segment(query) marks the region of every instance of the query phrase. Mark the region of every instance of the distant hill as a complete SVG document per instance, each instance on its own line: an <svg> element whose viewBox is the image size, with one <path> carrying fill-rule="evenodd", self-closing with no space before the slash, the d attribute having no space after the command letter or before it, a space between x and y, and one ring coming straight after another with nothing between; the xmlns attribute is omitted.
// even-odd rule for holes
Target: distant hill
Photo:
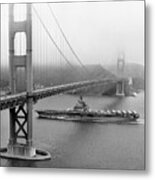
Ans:
<svg viewBox="0 0 155 180"><path fill-rule="evenodd" d="M125 77L133 77L140 78L144 79L144 66L140 64L132 63L127 63L126 65L125 63L125 68L124 73ZM105 68L112 73L116 75L117 75L117 69L116 65L108 65L110 66L106 66Z"/></svg>
<svg viewBox="0 0 155 180"><path fill-rule="evenodd" d="M135 89L144 89L144 84L145 80L144 73L144 66L140 64L132 63L127 63L126 65L125 63L124 77L132 77L133 79L133 85ZM110 72L115 74L116 76L117 74L117 72L116 65L111 65L106 67Z"/></svg>
<svg viewBox="0 0 155 180"><path fill-rule="evenodd" d="M97 76L98 79L107 77L110 78L114 78L115 77L114 73L111 72L103 67L103 66L99 64L96 64L92 65L86 65L86 67L90 73L92 75L88 77L91 78L96 78Z"/></svg>
<svg viewBox="0 0 155 180"><path fill-rule="evenodd" d="M133 81L133 85L132 88L129 86L127 82L125 84L125 93L126 95L130 95L131 88L134 93L139 91L137 90L144 89L144 66L139 64L131 63L129 63L125 65L124 76L125 77L127 78L132 77ZM93 95L109 95L111 96L116 94L116 84L114 83L112 83L105 86L106 85L100 85L77 89L77 90L72 91L73 94ZM95 69L94 73L100 72L99 78L109 77L110 78L115 78L117 75L117 69L116 65L109 65L111 66L106 66L105 68L98 66L92 66L92 69ZM102 69L102 71L98 71L101 69ZM90 68L91 70L91 67Z"/></svg>
<svg viewBox="0 0 155 180"><path fill-rule="evenodd" d="M106 77L112 79L116 77L117 75L117 70L115 65L108 66L105 68L99 64L95 64L91 65L85 65L86 71L80 66L76 66L73 68L67 67L69 66L63 67L56 67L52 66L44 67L45 66L39 67L35 66L34 69L34 84L38 84L37 85L33 87L45 87L74 82L87 80L98 79L102 79ZM133 89L137 90L142 89L144 89L144 66L138 64L130 63L125 65L125 69L124 74L125 77L133 77ZM115 94L116 90L116 84L109 84L107 85L99 85L83 88L78 89L71 91L67 92L72 94L99 95L111 95ZM1 69L1 88L3 88L3 86L8 86L9 78L9 71L6 69ZM23 91L24 87L24 76L19 74L18 77L19 81L19 92Z"/></svg>
<svg viewBox="0 0 155 180"><path fill-rule="evenodd" d="M86 87L80 88L67 92L71 94L84 95L91 95L96 96L101 95L104 93L102 92L108 91L114 87L115 87L115 84L111 84L113 83L106 85L99 84L101 85L97 85ZM89 74L86 79L101 79L106 78L113 79L117 77L112 73L104 68L100 65L87 65L86 67L89 72Z"/></svg>
<svg viewBox="0 0 155 180"><path fill-rule="evenodd" d="M87 80L98 79L102 79L106 77L110 78L114 78L116 76L112 74L112 73L105 69L100 65L99 64L96 64L92 65L85 65L86 70L84 70L84 68L80 66L74 66L74 68L68 67L69 66L61 67L56 67L52 66L44 67L46 66L39 67L35 66L33 70L34 74L33 80L34 78L34 84L37 84L38 88L40 86L48 87L47 86L62 84L74 82ZM9 74L8 70L5 69L5 71L3 68L2 73L1 80L7 82L9 81L9 77L8 74ZM22 86L22 82L24 82L24 76L19 74L18 77L20 80L19 79L20 88L19 86L19 91L21 91L25 88L21 87Z"/></svg>

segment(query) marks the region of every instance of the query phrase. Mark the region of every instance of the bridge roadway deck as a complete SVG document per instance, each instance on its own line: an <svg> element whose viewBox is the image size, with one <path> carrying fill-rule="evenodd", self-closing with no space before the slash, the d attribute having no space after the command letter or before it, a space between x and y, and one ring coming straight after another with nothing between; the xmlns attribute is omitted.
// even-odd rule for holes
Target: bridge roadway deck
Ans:
<svg viewBox="0 0 155 180"><path fill-rule="evenodd" d="M93 80L77 82L61 85L50 87L42 89L35 90L33 91L31 96L35 99L33 100L38 100L44 98L54 95L62 93L70 90L87 86L98 84L116 83L116 82L121 80L112 79L106 79L106 78L102 80ZM19 93L17 94L4 96L0 98L0 110L2 110L15 107L16 106L20 105L26 102L28 96L26 92L22 92L24 93Z"/></svg>

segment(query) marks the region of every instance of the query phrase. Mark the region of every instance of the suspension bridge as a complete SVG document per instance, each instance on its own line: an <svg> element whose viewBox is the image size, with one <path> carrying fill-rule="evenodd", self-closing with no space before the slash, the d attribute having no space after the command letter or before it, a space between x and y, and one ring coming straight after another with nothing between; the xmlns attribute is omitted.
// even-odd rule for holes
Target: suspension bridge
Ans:
<svg viewBox="0 0 155 180"><path fill-rule="evenodd" d="M74 82L65 83L53 84L51 86L45 87L38 89L33 89L34 86L33 77L39 81L39 79L35 73L37 68L33 68L33 59L37 59L37 64L44 62L48 64L47 59L49 60L49 56L46 55L51 53L56 54L56 58L51 58L50 61L55 60L54 64L58 65L55 67L67 66L73 71L78 71L74 63L73 65L73 59L80 66L82 70L79 75L80 77L82 74L91 74L87 68L82 62L78 55L70 43L61 26L50 5L46 4L50 15L53 19L59 31L63 40L56 38L54 40L52 33L44 22L39 10L35 6L31 4L25 4L25 19L17 19L22 16L20 14L16 20L14 14L16 6L15 4L9 4L9 29L8 33L9 39L9 54L10 90L10 94L5 96L1 97L0 102L0 110L9 109L10 119L10 126L9 133L10 131L8 146L5 148L1 148L1 157L6 158L18 159L27 160L40 160L51 159L50 155L47 151L38 149L33 146L33 125L32 121L33 105L35 103L39 100L50 96L55 95L69 91L78 88L100 84L118 83L117 95L123 95L124 88L123 83L124 81L121 76L117 77L110 78L106 77L102 78L97 76L90 79L81 79ZM36 54L33 54L33 46L32 44L33 36L35 36L37 42L35 43L37 51ZM64 51L69 51L72 55L72 61L65 55ZM35 29L37 33L33 33L33 23L36 23ZM20 86L24 84L24 91L20 92ZM61 69L56 68L60 76ZM49 75L45 76L48 80L50 79ZM52 48L47 45L51 44ZM53 46L55 49L55 53L53 49L52 51ZM120 61L118 63L118 70L119 66ZM47 39L45 42L45 36ZM40 66L38 66L39 71ZM65 49L67 46L67 50ZM120 71L122 72L122 68ZM124 63L123 66L124 69Z"/></svg>

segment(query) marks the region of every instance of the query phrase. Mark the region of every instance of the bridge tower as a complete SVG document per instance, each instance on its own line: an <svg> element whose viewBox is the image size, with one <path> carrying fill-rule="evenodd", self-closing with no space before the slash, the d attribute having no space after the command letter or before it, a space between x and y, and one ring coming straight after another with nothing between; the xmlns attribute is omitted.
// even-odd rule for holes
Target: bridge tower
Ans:
<svg viewBox="0 0 155 180"><path fill-rule="evenodd" d="M26 12L26 16L25 20L21 21L15 21L14 14L14 9L16 5L11 3L9 6L9 52L10 74L10 82L11 94L15 94L19 92L18 91L20 85L17 81L17 72L19 68L24 69L25 79L25 89L27 93L27 99L25 103L20 104L20 105L9 110L10 116L10 133L9 142L7 148L4 148L3 152L1 152L1 157L8 158L20 159L25 160L39 160L50 159L50 155L48 152L41 150L37 150L33 145L32 137L33 125L32 121L33 99L32 93L33 91L33 84L32 61L32 25L31 4L25 4ZM15 47L20 47L16 45L17 41L15 41L16 34L25 33L25 50L25 54L15 54Z"/></svg>
<svg viewBox="0 0 155 180"><path fill-rule="evenodd" d="M125 61L123 56L122 56L118 58L117 63L117 76L120 78L125 78L123 77L124 75ZM117 82L116 89L116 96L123 96L126 94L124 92L125 84L124 80L120 80L122 81Z"/></svg>

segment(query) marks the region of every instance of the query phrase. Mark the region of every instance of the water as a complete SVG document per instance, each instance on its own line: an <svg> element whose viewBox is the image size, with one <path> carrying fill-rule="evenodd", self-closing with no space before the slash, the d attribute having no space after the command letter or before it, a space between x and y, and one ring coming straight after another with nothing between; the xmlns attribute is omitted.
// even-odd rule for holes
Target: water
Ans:
<svg viewBox="0 0 155 180"><path fill-rule="evenodd" d="M52 159L47 161L37 162L10 160L2 160L2 165L5 166L40 167L69 168L85 168L118 169L144 169L144 93L142 92L136 97L117 98L111 97L86 97L84 98L92 109L102 109L106 108L117 109L133 109L140 113L140 123L137 125L122 124L124 125L112 124L84 123L43 120L37 119L37 115L34 111L33 119L34 141L35 146L47 150L51 153ZM65 109L73 106L77 100L77 96L63 95L55 96L41 100L34 106L34 109ZM1 112L1 136L2 146L6 146L8 142L8 137L9 119L8 110Z"/></svg>

